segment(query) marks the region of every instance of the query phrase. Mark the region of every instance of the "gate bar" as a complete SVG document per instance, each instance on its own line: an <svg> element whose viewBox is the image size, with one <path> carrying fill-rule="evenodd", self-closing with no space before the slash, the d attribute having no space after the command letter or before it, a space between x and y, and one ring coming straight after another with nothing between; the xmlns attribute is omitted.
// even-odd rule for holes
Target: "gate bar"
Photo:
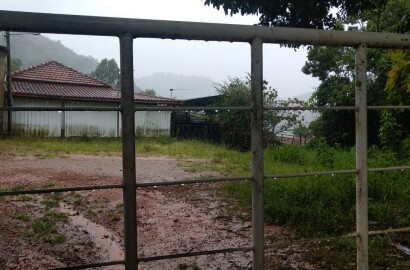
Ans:
<svg viewBox="0 0 410 270"><path fill-rule="evenodd" d="M264 170L263 147L263 43L261 38L255 38L251 44L251 98L252 104L251 127L251 140L252 162L252 175L253 179L252 196L252 219L253 241L254 250L253 251L253 269L264 269Z"/></svg>
<svg viewBox="0 0 410 270"><path fill-rule="evenodd" d="M125 252L125 270L136 270L138 265L137 256L137 239L136 206L136 176L135 153L135 132L134 109L134 94L133 85L134 81L133 74L133 39L131 35L127 34L120 37L120 54L121 76L121 87L122 95L121 99L122 117L122 153L123 175L123 186L124 222Z"/></svg>
<svg viewBox="0 0 410 270"><path fill-rule="evenodd" d="M336 46L347 46L356 47L365 42L369 47L386 48L410 48L410 39L408 34L399 34L364 32L307 29L283 27L276 27L206 23L135 19L90 16L68 15L9 11L0 11L0 29L14 31L65 34L75 34L105 36L119 36L123 33L128 33L134 37L170 39L177 39L211 41L249 42L258 37L265 43Z"/></svg>
<svg viewBox="0 0 410 270"><path fill-rule="evenodd" d="M357 270L368 270L369 265L368 250L368 180L367 133L367 60L367 56L366 52L367 48L366 44L362 44L356 48L355 57L356 80L355 83L355 103L359 110L355 112L356 118L356 168L358 172L356 175L356 216L357 238Z"/></svg>

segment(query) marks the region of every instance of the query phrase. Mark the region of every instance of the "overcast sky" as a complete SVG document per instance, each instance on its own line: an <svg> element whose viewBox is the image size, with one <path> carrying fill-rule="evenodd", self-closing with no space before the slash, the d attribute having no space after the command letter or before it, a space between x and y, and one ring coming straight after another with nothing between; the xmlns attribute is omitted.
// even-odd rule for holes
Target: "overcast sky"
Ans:
<svg viewBox="0 0 410 270"><path fill-rule="evenodd" d="M223 83L229 77L245 77L250 71L250 45L242 43L232 43L143 39L135 39L134 44L134 66L136 78L147 76L157 72L161 72L208 77L219 83ZM251 25L258 23L258 16L226 16L222 10L218 11L208 6L204 6L204 0L179 0L175 1L165 0L71 0L64 1L51 0L0 0L0 10L7 10L67 14L152 19L220 23ZM277 45L270 45L264 44L264 79L268 81L270 85L278 90L280 97L292 97L312 92L319 82L315 79L302 73L301 69L306 59L306 49L295 50L286 48L281 48ZM64 35L45 35L55 40L59 40L66 46L83 55L89 55L100 60L104 58L115 58L119 64L119 43L117 38ZM197 93L193 90L183 93L188 96L195 96L208 95L214 91L210 85L210 91L206 93Z"/></svg>

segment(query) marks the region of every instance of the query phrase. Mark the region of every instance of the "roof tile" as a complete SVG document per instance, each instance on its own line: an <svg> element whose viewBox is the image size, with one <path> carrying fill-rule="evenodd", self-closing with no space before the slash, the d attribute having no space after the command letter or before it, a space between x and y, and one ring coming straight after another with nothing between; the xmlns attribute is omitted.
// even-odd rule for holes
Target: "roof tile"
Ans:
<svg viewBox="0 0 410 270"><path fill-rule="evenodd" d="M67 67L55 61L51 61L12 74L12 87L14 96L27 97L60 99L81 100L96 100L115 101L119 102L121 97L121 90L112 87L108 84L92 77L81 73L73 69ZM135 93L134 98L135 102L149 104L180 104L178 100L155 96L150 96L139 93Z"/></svg>

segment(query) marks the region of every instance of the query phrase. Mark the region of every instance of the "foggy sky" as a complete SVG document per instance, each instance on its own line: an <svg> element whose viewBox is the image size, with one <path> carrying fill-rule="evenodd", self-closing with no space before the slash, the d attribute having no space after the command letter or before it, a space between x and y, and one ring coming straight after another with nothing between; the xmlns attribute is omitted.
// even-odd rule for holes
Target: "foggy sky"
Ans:
<svg viewBox="0 0 410 270"><path fill-rule="evenodd" d="M180 74L190 76L202 76L210 78L218 83L223 83L229 77L245 77L250 71L250 44L234 43L144 39L134 39L134 61L135 79L160 72ZM0 0L0 10L7 10L50 13L102 16L185 21L207 22L252 25L258 23L258 16L225 16L224 12L216 10L203 4L203 0L180 0L176 1L162 0L73 0L67 1L45 0ZM301 95L314 90L319 84L318 80L306 75L300 71L306 59L306 49L300 49L296 51L276 45L264 44L264 79L268 81L270 85L278 90L280 97L291 97ZM66 46L83 55L89 55L100 60L104 58L114 58L119 64L119 43L117 38L64 35L47 35L49 38L60 41ZM188 91L185 97L191 96L200 96L201 94L194 91ZM171 84L168 88L175 88ZM214 88L210 85L210 89Z"/></svg>

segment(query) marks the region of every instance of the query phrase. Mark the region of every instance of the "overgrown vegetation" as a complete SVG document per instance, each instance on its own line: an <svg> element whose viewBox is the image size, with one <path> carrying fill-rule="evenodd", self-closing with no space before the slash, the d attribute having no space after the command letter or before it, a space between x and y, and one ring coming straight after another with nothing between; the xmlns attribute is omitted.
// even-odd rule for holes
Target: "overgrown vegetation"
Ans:
<svg viewBox="0 0 410 270"><path fill-rule="evenodd" d="M220 128L221 138L221 142L226 146L243 151L250 150L251 132L251 113L248 111L221 111L216 114L211 116L212 120L216 122ZM235 78L231 78L223 84L217 86L216 89L221 98L213 105L217 106L230 107L251 106L251 80L249 75L246 79ZM263 129L266 145L272 145L276 143L276 135L282 132L287 131L293 127L301 124L301 111L288 110L290 111L283 110L279 111L270 110L263 113ZM284 100L278 100L278 94L276 90L268 86L268 82L263 81L263 102L264 106L301 106L305 103L295 98Z"/></svg>
<svg viewBox="0 0 410 270"><path fill-rule="evenodd" d="M305 238L341 235L355 231L355 174L342 175L337 174L328 176L319 176L265 180L265 216L267 222L287 226L296 238ZM195 163L195 170L210 170L218 172L222 175L237 176L251 176L251 153L234 150L204 142L191 140L181 141L166 137L160 138L137 138L136 146L137 155L163 155L175 157L182 161L186 158L194 158L210 160L201 164ZM290 145L274 146L264 150L265 175L299 172L315 172L327 170L355 169L355 148L345 149L330 147L322 140L314 140L306 146ZM409 171L392 171L388 172L369 173L369 218L371 230L410 226L410 198ZM50 157L69 154L89 154L120 155L121 144L119 139L40 139L31 138L0 141L0 149L6 149L2 156L21 154L48 152ZM337 265L345 265L350 269L349 263L354 263L355 246L353 240L340 240L309 245L311 251L309 257L313 262L323 261L323 269L342 269ZM372 237L370 250L374 258L371 262L372 269L382 269L380 265L395 264L408 267L409 263L393 245L400 243L409 246L409 234L391 234L386 236ZM228 200L234 199L241 210L250 209L251 201L251 183L246 181L224 184L222 192ZM375 147L370 147L369 154L369 167L381 167L401 165L410 165L410 160L389 150L381 150ZM44 201L43 206L52 207L60 200L54 196ZM37 222L46 226L47 220L42 219ZM118 219L118 215L111 215L112 220ZM329 259L322 260L326 255ZM21 189L21 185L14 188ZM22 216L22 220L27 218Z"/></svg>

